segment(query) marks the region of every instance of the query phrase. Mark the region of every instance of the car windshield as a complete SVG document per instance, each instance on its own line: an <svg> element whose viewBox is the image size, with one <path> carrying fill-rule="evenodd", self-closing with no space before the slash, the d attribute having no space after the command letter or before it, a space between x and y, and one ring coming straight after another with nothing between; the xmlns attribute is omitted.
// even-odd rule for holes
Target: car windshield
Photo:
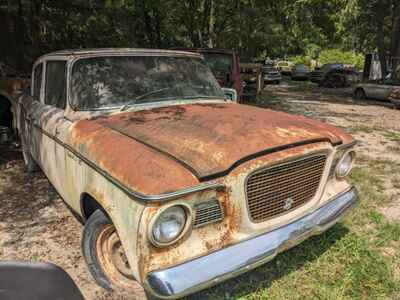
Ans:
<svg viewBox="0 0 400 300"><path fill-rule="evenodd" d="M147 103L171 100L200 99L223 99L224 95L211 71L201 59L193 57L149 56L112 56L108 57L96 57L80 59L74 63L71 75L71 104L75 109L84 110L118 107L124 107L138 103Z"/></svg>
<svg viewBox="0 0 400 300"><path fill-rule="evenodd" d="M205 53L203 52L204 59L207 64L211 69L216 77L221 78L219 77L224 77L232 72L232 55L228 54L218 53Z"/></svg>
<svg viewBox="0 0 400 300"><path fill-rule="evenodd" d="M308 67L306 65L300 64L301 65L296 65L295 68L296 70L301 71L308 71Z"/></svg>

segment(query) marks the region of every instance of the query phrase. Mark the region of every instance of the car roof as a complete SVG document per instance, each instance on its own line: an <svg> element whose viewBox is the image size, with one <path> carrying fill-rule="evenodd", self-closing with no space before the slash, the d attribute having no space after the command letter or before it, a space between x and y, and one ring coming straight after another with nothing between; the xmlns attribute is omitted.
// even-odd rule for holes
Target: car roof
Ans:
<svg viewBox="0 0 400 300"><path fill-rule="evenodd" d="M123 55L136 55L140 54L145 55L154 55L158 54L163 55L170 55L172 56L177 55L182 56L201 57L199 54L191 52L185 51L172 50L158 49L136 48L95 48L91 49L89 48L87 49L70 49L57 51L46 54L40 57L38 60L49 57L60 56L68 56L75 57L93 55L110 55L114 54Z"/></svg>
<svg viewBox="0 0 400 300"><path fill-rule="evenodd" d="M177 47L173 48L170 49L176 50L187 51L191 52L204 53L212 53L227 54L231 54L231 55L235 53L233 50L220 48L187 48L181 47L183 48Z"/></svg>

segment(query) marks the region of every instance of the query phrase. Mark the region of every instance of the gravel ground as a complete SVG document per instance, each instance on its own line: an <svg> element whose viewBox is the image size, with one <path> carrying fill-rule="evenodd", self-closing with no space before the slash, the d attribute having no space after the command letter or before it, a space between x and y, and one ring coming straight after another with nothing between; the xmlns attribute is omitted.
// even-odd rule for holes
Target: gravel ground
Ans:
<svg viewBox="0 0 400 300"><path fill-rule="evenodd" d="M0 260L16 260L45 261L54 263L62 267L70 274L82 291L86 299L129 299L125 296L109 294L95 284L86 269L80 250L80 242L82 226L73 216L63 203L44 175L40 172L30 175L24 173L21 153L12 147L0 146ZM393 110L389 104L371 101L354 101L349 95L349 90L330 90L318 88L309 84L292 85L284 84L278 86L270 85L266 86L264 93L258 100L257 105L298 114L303 114L309 117L322 120L344 128L351 132L359 142L357 148L360 156L386 158L400 162L400 110ZM394 206L393 210L400 209Z"/></svg>

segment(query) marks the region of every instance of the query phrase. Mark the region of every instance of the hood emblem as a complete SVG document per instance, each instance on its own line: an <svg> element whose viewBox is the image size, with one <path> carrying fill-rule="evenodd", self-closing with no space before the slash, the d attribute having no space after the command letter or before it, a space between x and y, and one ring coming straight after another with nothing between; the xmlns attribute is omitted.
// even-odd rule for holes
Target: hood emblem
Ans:
<svg viewBox="0 0 400 300"><path fill-rule="evenodd" d="M284 203L284 207L283 205L284 210L288 210L292 208L294 202L293 198L290 197L286 199Z"/></svg>

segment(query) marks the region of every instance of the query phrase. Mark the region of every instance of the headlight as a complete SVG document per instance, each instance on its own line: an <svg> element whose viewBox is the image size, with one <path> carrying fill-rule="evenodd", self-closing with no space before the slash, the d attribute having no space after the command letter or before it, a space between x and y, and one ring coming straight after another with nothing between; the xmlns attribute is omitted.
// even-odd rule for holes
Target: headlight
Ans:
<svg viewBox="0 0 400 300"><path fill-rule="evenodd" d="M353 151L349 151L345 153L340 160L336 168L336 175L341 178L347 176L350 172L352 168L355 155L355 152Z"/></svg>
<svg viewBox="0 0 400 300"><path fill-rule="evenodd" d="M185 225L189 224L189 217L187 213L187 208L181 205L176 205L167 208L160 213L156 218L151 226L150 239L155 246L166 246L171 244L178 240L183 234L187 226Z"/></svg>

